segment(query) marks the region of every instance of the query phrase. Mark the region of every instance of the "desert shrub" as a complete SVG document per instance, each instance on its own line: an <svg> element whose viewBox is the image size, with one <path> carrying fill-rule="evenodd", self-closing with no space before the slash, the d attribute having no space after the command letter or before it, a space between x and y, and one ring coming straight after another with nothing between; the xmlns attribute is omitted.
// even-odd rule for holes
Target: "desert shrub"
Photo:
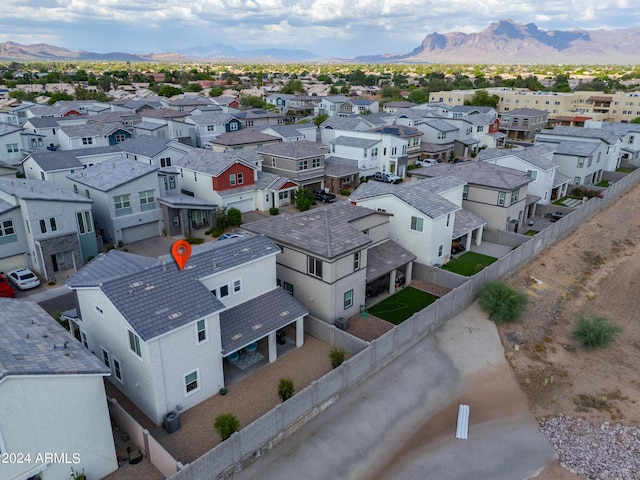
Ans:
<svg viewBox="0 0 640 480"><path fill-rule="evenodd" d="M292 397L295 391L293 380L289 378L281 378L279 382L278 389L278 395L283 402Z"/></svg>
<svg viewBox="0 0 640 480"><path fill-rule="evenodd" d="M347 196L349 196L351 193L352 192L348 189L342 189L339 191L340 195Z"/></svg>
<svg viewBox="0 0 640 480"><path fill-rule="evenodd" d="M105 248L106 251L109 251L114 249L117 247L112 243L107 243L104 248Z"/></svg>
<svg viewBox="0 0 640 480"><path fill-rule="evenodd" d="M271 207L269 210L270 215L274 215L272 216L278 215L279 211L280 210L276 207Z"/></svg>
<svg viewBox="0 0 640 480"><path fill-rule="evenodd" d="M238 431L240 425L239 421L235 415L231 413L225 413L217 416L214 423L214 427L216 431L220 436L221 440L223 441L229 438L234 432Z"/></svg>
<svg viewBox="0 0 640 480"><path fill-rule="evenodd" d="M504 283L499 281L491 281L485 283L480 294L480 306L489 314L489 318L497 323L514 322L519 321L526 307L528 299L526 295L510 287Z"/></svg>
<svg viewBox="0 0 640 480"><path fill-rule="evenodd" d="M605 317L593 314L589 315L583 315L577 314L575 318L574 328L572 333L574 338L580 342L585 348L592 348L605 347L611 344L616 337L622 332L622 328L614 325Z"/></svg>
<svg viewBox="0 0 640 480"><path fill-rule="evenodd" d="M577 186L572 189L569 195L572 197L582 199L580 198L587 197L588 199L596 197L601 199L603 196L602 192L598 190L594 190L581 186Z"/></svg>
<svg viewBox="0 0 640 480"><path fill-rule="evenodd" d="M413 170L417 168L418 168L418 166L414 164L410 164L406 166L408 171Z"/></svg>
<svg viewBox="0 0 640 480"><path fill-rule="evenodd" d="M213 237L217 237L221 236L224 232L224 229L217 227L213 227L209 229L209 234Z"/></svg>
<svg viewBox="0 0 640 480"><path fill-rule="evenodd" d="M189 244L200 244L204 243L204 239L200 237L194 237L190 236L185 239Z"/></svg>
<svg viewBox="0 0 640 480"><path fill-rule="evenodd" d="M239 209L232 207L227 212L227 217L228 225L231 226L240 226L242 222L242 213Z"/></svg>
<svg viewBox="0 0 640 480"><path fill-rule="evenodd" d="M335 347L329 352L329 357L331 361L331 364L334 369L341 365L344 361L346 353L344 349Z"/></svg>

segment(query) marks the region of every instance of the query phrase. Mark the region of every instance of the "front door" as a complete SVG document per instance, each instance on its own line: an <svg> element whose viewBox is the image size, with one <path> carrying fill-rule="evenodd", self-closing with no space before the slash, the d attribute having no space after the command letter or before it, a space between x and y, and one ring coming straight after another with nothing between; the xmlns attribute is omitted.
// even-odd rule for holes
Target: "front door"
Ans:
<svg viewBox="0 0 640 480"><path fill-rule="evenodd" d="M53 264L53 271L55 272L59 271L59 266L57 260L57 256L55 255L51 255L51 259Z"/></svg>

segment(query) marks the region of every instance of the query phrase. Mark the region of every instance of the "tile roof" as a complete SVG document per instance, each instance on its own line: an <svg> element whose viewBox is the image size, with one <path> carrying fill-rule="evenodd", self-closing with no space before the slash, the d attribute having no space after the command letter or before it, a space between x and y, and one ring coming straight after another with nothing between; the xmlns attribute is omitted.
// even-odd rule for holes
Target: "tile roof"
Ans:
<svg viewBox="0 0 640 480"><path fill-rule="evenodd" d="M152 174L158 170L158 167L140 162L120 157L116 157L98 163L79 172L74 173L66 176L71 180L96 189L103 192L107 192L117 187L147 175Z"/></svg>
<svg viewBox="0 0 640 480"><path fill-rule="evenodd" d="M421 136L422 132L415 128L402 125L388 125L386 126L379 126L369 130L369 132L385 134L393 135L399 137L404 138L417 136Z"/></svg>
<svg viewBox="0 0 640 480"><path fill-rule="evenodd" d="M598 144L594 142L582 141L560 141L555 149L555 153L563 155L578 156L588 156L593 154L598 148Z"/></svg>
<svg viewBox="0 0 640 480"><path fill-rule="evenodd" d="M58 127L58 123L59 117L33 117L26 120L36 128L53 128Z"/></svg>
<svg viewBox="0 0 640 480"><path fill-rule="evenodd" d="M328 143L333 145L337 145L350 147L361 148L369 148L377 144L382 140L376 139L365 138L346 136L339 136Z"/></svg>
<svg viewBox="0 0 640 480"><path fill-rule="evenodd" d="M32 152L29 156L41 169L48 172L60 170L79 169L85 168L84 167L83 163L78 160L75 151L50 151L46 151L36 152Z"/></svg>
<svg viewBox="0 0 640 480"><path fill-rule="evenodd" d="M521 149L514 148L512 149L485 149L480 151L475 159L478 161L489 162L502 157L515 156L543 170L549 170L558 166L556 162L543 155L548 154L553 151L553 147L546 145L538 145Z"/></svg>
<svg viewBox="0 0 640 480"><path fill-rule="evenodd" d="M620 139L620 135L612 133L610 130L604 129L594 129L581 127L563 126L559 125L551 129L543 129L539 132L542 137L542 135L559 136L566 136L593 139L600 139L609 144L616 144Z"/></svg>
<svg viewBox="0 0 640 480"><path fill-rule="evenodd" d="M327 259L333 259L347 253L364 247L372 242L369 237L350 224L353 220L376 214L373 210L353 205L344 201L292 215L283 215L242 225L247 230L265 235L275 242L293 247Z"/></svg>
<svg viewBox="0 0 640 480"><path fill-rule="evenodd" d="M446 132L459 130L459 128L449 123L444 120L436 119L432 119L434 120L429 120L425 122L425 124L439 131Z"/></svg>
<svg viewBox="0 0 640 480"><path fill-rule="evenodd" d="M79 270L67 281L66 285L71 288L80 287L97 287L103 282L146 269L161 264L158 259L116 250L112 250L105 253L101 253L89 262Z"/></svg>
<svg viewBox="0 0 640 480"><path fill-rule="evenodd" d="M293 159L299 159L311 157L324 156L328 149L323 145L319 143L306 140L301 140L294 142L281 142L258 147L257 151L262 154L271 155Z"/></svg>
<svg viewBox="0 0 640 480"><path fill-rule="evenodd" d="M194 208L196 207L200 209L211 210L215 209L218 205L210 203L206 200L179 193L174 194L168 194L158 199L161 204L167 205L176 208Z"/></svg>
<svg viewBox="0 0 640 480"><path fill-rule="evenodd" d="M412 171L412 176L421 178L424 177L436 177L442 175L447 175L454 176L465 181L470 184L499 189L505 189L510 191L528 184L531 180L525 172L489 163L481 162L470 161L466 162L459 162L455 164L442 163L425 168L417 169Z"/></svg>
<svg viewBox="0 0 640 480"><path fill-rule="evenodd" d="M240 162L255 169L256 168L247 152L222 153L204 149L194 149L183 157L174 162L174 166L204 173L217 177L235 163Z"/></svg>
<svg viewBox="0 0 640 480"><path fill-rule="evenodd" d="M438 193L457 187L463 186L466 182L452 176L444 176L430 179L424 183L420 181L409 182L398 184L392 184L372 181L361 184L350 196L349 200L355 201L389 195L394 196L415 209L434 219L459 210L459 206L439 195Z"/></svg>
<svg viewBox="0 0 640 480"><path fill-rule="evenodd" d="M39 180L21 179L16 178L14 179L0 177L0 190L18 198L33 200L62 201L84 203L93 203L93 200L81 195L68 191L62 189L52 183Z"/></svg>
<svg viewBox="0 0 640 480"><path fill-rule="evenodd" d="M215 145L232 146L256 143L269 142L282 142L281 138L276 136L265 134L252 129L245 128L237 131L223 133L209 140L208 142Z"/></svg>
<svg viewBox="0 0 640 480"><path fill-rule="evenodd" d="M455 212L453 233L451 238L458 238L471 232L479 227L487 224L487 221L469 211L464 209L461 209Z"/></svg>
<svg viewBox="0 0 640 480"><path fill-rule="evenodd" d="M37 375L62 375L91 374L108 375L111 371L106 367L79 342L35 302L4 298L0 298L0 380L8 376Z"/></svg>
<svg viewBox="0 0 640 480"><path fill-rule="evenodd" d="M359 174L359 166L357 160L339 157L332 156L325 159L325 164L324 175L330 177L340 177L355 174Z"/></svg>
<svg viewBox="0 0 640 480"><path fill-rule="evenodd" d="M308 314L308 310L288 293L279 287L260 296L220 313L220 323L222 350L223 355L227 355L247 346L252 343Z"/></svg>
<svg viewBox="0 0 640 480"><path fill-rule="evenodd" d="M390 272L395 269L399 268L412 261L418 258L412 253L397 243L391 240L387 240L367 250L366 282L371 282Z"/></svg>
<svg viewBox="0 0 640 480"><path fill-rule="evenodd" d="M113 130L125 130L129 131L131 127L126 128L121 125L112 123L88 123L84 124L61 125L60 128L67 136L74 138L85 136L101 136L110 134Z"/></svg>

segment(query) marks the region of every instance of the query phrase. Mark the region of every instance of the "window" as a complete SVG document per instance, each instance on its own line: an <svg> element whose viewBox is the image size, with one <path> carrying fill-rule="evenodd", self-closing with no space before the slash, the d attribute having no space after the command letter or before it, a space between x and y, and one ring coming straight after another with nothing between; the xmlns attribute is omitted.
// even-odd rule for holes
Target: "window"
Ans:
<svg viewBox="0 0 640 480"><path fill-rule="evenodd" d="M321 166L321 159L319 158L314 158L312 161L312 168L317 168Z"/></svg>
<svg viewBox="0 0 640 480"><path fill-rule="evenodd" d="M423 218L411 216L411 230L417 231L418 232L422 232L423 230Z"/></svg>
<svg viewBox="0 0 640 480"><path fill-rule="evenodd" d="M154 191L152 190L145 191L139 192L140 199L141 211L147 211L155 209L156 205L154 195Z"/></svg>
<svg viewBox="0 0 640 480"><path fill-rule="evenodd" d="M229 286L228 285L224 285L219 288L220 293L220 298L225 298L223 297L229 296Z"/></svg>
<svg viewBox="0 0 640 480"><path fill-rule="evenodd" d="M215 125L207 125L206 128L207 131L210 132L215 131Z"/></svg>
<svg viewBox="0 0 640 480"><path fill-rule="evenodd" d="M196 327L198 343L201 343L207 340L206 323L204 319L197 321Z"/></svg>
<svg viewBox="0 0 640 480"><path fill-rule="evenodd" d="M322 261L319 259L312 257L308 257L308 273L312 275L317 277L322 278Z"/></svg>
<svg viewBox="0 0 640 480"><path fill-rule="evenodd" d="M519 190L514 190L516 191L511 192L511 199L510 203L512 204L517 202L519 197Z"/></svg>
<svg viewBox="0 0 640 480"><path fill-rule="evenodd" d="M394 156L397 154L397 147L392 147L391 151L391 155Z"/></svg>
<svg viewBox="0 0 640 480"><path fill-rule="evenodd" d="M114 357L112 357L113 366L113 370L115 378L121 383L123 383L122 373L121 368L120 362Z"/></svg>
<svg viewBox="0 0 640 480"><path fill-rule="evenodd" d="M242 290L242 284L241 279L239 279L233 281L233 293L236 294L241 292Z"/></svg>
<svg viewBox="0 0 640 480"><path fill-rule="evenodd" d="M85 195L87 198L91 198L90 195L90 191L87 189L85 189Z"/></svg>
<svg viewBox="0 0 640 480"><path fill-rule="evenodd" d="M378 149L377 147L373 147L371 150L371 155L372 157L376 157L378 154Z"/></svg>
<svg viewBox="0 0 640 480"><path fill-rule="evenodd" d="M279 200L287 200L289 197L289 191L280 191L278 195L279 196Z"/></svg>
<svg viewBox="0 0 640 480"><path fill-rule="evenodd" d="M308 168L308 161L306 160L301 160L303 161L299 161L299 166L298 170L307 170Z"/></svg>
<svg viewBox="0 0 640 480"><path fill-rule="evenodd" d="M86 333L82 331L80 331L81 342L84 346L84 347L88 349L88 341Z"/></svg>
<svg viewBox="0 0 640 480"><path fill-rule="evenodd" d="M130 197L129 193L124 195L120 195L114 196L115 212L116 217L121 216L127 215L132 213L132 210L130 202Z"/></svg>
<svg viewBox="0 0 640 480"><path fill-rule="evenodd" d="M172 219L172 223L174 227L178 227L180 224L180 220L179 215L173 215Z"/></svg>
<svg viewBox="0 0 640 480"><path fill-rule="evenodd" d="M451 214L447 214L446 225L448 228L450 224L450 220Z"/></svg>
<svg viewBox="0 0 640 480"><path fill-rule="evenodd" d="M353 290L350 290L344 293L344 308L345 310L349 308L353 305Z"/></svg>
<svg viewBox="0 0 640 480"><path fill-rule="evenodd" d="M237 184L239 185L243 184L243 173L238 173L237 176Z"/></svg>
<svg viewBox="0 0 640 480"><path fill-rule="evenodd" d="M506 192L498 192L498 200L497 204L500 206L504 206L505 202L506 194Z"/></svg>
<svg viewBox="0 0 640 480"><path fill-rule="evenodd" d="M7 144L7 152L10 153L17 153L19 152L19 148L17 143L13 144Z"/></svg>
<svg viewBox="0 0 640 480"><path fill-rule="evenodd" d="M176 180L175 176L169 176L169 189L175 189L176 187Z"/></svg>
<svg viewBox="0 0 640 480"><path fill-rule="evenodd" d="M184 376L185 386L185 395L188 395L198 390L199 389L198 378L198 370L190 373Z"/></svg>
<svg viewBox="0 0 640 480"><path fill-rule="evenodd" d="M75 185L74 183L73 188L74 193L78 193L78 188L76 184Z"/></svg>
<svg viewBox="0 0 640 480"><path fill-rule="evenodd" d="M194 171L194 182L197 182L197 172Z"/></svg>
<svg viewBox="0 0 640 480"><path fill-rule="evenodd" d="M581 177L576 176L575 178L574 176L574 183L575 185L579 185L581 182Z"/></svg>
<svg viewBox="0 0 640 480"><path fill-rule="evenodd" d="M162 158L160 159L160 163L161 167L167 167L171 166L171 160L168 156L167 158Z"/></svg>
<svg viewBox="0 0 640 480"><path fill-rule="evenodd" d="M441 257L443 253L443 247L445 247L441 244L440 246L439 244L438 251L438 257Z"/></svg>
<svg viewBox="0 0 640 480"><path fill-rule="evenodd" d="M43 219L39 220L39 221L41 233L46 233L47 231L46 223L44 219Z"/></svg>
<svg viewBox="0 0 640 480"><path fill-rule="evenodd" d="M579 157L578 159L577 166L578 168L582 168L583 167L585 158L583 157Z"/></svg>
<svg viewBox="0 0 640 480"><path fill-rule="evenodd" d="M109 354L103 347L101 350L102 352L102 357L104 365L110 368L111 366Z"/></svg>
<svg viewBox="0 0 640 480"><path fill-rule="evenodd" d="M533 180L534 181L538 180L537 179L537 176L538 172L533 170L527 170L527 176Z"/></svg>
<svg viewBox="0 0 640 480"><path fill-rule="evenodd" d="M136 334L130 330L128 330L128 333L130 350L135 353L138 357L142 358L140 341L140 337Z"/></svg>
<svg viewBox="0 0 640 480"><path fill-rule="evenodd" d="M462 199L465 200L468 198L468 192L469 188L468 185L464 185L463 188L463 192Z"/></svg>
<svg viewBox="0 0 640 480"><path fill-rule="evenodd" d="M126 138L127 137L123 134L116 134L115 137L115 141L116 143L120 143L124 141Z"/></svg>
<svg viewBox="0 0 640 480"><path fill-rule="evenodd" d="M85 145L92 145L93 143L93 138L89 137L83 137L82 140L82 144Z"/></svg>
<svg viewBox="0 0 640 480"><path fill-rule="evenodd" d="M93 232L93 223L91 217L91 211L88 210L83 212L76 212L78 226L78 230L80 234L90 233Z"/></svg>
<svg viewBox="0 0 640 480"><path fill-rule="evenodd" d="M230 131L234 131L238 130L238 124L234 122L229 124Z"/></svg>
<svg viewBox="0 0 640 480"><path fill-rule="evenodd" d="M361 256L361 252L356 252L354 255L354 262L353 266L354 271L357 271L360 267Z"/></svg>
<svg viewBox="0 0 640 480"><path fill-rule="evenodd" d="M286 292L293 296L294 294L294 289L293 285L285 281L283 283L283 287Z"/></svg>
<svg viewBox="0 0 640 480"><path fill-rule="evenodd" d="M235 186L236 184L236 175L234 174L230 174L229 177L229 182L230 186Z"/></svg>

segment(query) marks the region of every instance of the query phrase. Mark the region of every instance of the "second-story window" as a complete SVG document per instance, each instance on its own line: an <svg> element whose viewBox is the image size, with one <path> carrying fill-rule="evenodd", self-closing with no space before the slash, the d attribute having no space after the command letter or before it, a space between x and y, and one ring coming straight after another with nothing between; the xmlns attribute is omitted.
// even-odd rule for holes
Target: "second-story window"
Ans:
<svg viewBox="0 0 640 480"><path fill-rule="evenodd" d="M229 177L229 182L230 186L235 186L236 184L236 175L234 174L230 174Z"/></svg>
<svg viewBox="0 0 640 480"><path fill-rule="evenodd" d="M308 161L306 160L301 160L303 161L299 161L299 170L307 170L308 168Z"/></svg>
<svg viewBox="0 0 640 480"><path fill-rule="evenodd" d="M243 173L238 173L237 176L237 184L239 185L243 184Z"/></svg>
<svg viewBox="0 0 640 480"><path fill-rule="evenodd" d="M319 259L312 257L308 256L308 272L309 274L317 277L322 278L322 261Z"/></svg>
<svg viewBox="0 0 640 480"><path fill-rule="evenodd" d="M139 192L140 199L141 211L146 211L155 209L156 205L154 195L154 191L152 190L145 191Z"/></svg>
<svg viewBox="0 0 640 480"><path fill-rule="evenodd" d="M92 145L93 143L93 138L89 137L83 137L82 140L82 144L85 145Z"/></svg>
<svg viewBox="0 0 640 480"><path fill-rule="evenodd" d="M511 192L511 199L510 203L512 204L517 202L519 197L519 190L514 190L516 191Z"/></svg>
<svg viewBox="0 0 640 480"><path fill-rule="evenodd" d="M468 198L468 185L464 185L463 188L463 193L462 197L464 201L465 200Z"/></svg>
<svg viewBox="0 0 640 480"><path fill-rule="evenodd" d="M129 193L124 195L120 195L114 196L115 213L116 217L121 216L132 214L132 210L130 202L130 197Z"/></svg>
<svg viewBox="0 0 640 480"><path fill-rule="evenodd" d="M411 216L411 230L417 231L418 232L422 232L423 230L423 218Z"/></svg>
<svg viewBox="0 0 640 480"><path fill-rule="evenodd" d="M497 204L500 206L504 206L505 204L506 192L498 192L498 200Z"/></svg>
<svg viewBox="0 0 640 480"><path fill-rule="evenodd" d="M361 256L361 252L356 252L354 255L354 271L358 270L360 268Z"/></svg>
<svg viewBox="0 0 640 480"><path fill-rule="evenodd" d="M139 357L142 358L141 347L140 337L136 334L130 330L128 330L128 333L130 350L134 353Z"/></svg>
<svg viewBox="0 0 640 480"><path fill-rule="evenodd" d="M312 166L313 168L317 168L321 166L321 159L319 158L314 158L312 161Z"/></svg>

